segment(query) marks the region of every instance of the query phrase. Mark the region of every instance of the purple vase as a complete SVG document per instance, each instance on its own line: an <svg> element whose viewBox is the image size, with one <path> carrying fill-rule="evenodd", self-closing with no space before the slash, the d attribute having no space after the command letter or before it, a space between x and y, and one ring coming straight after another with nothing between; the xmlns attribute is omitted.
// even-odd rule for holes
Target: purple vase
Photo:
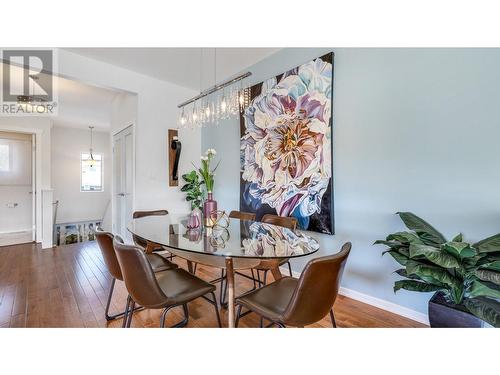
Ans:
<svg viewBox="0 0 500 375"><path fill-rule="evenodd" d="M214 226L210 216L213 212L217 210L217 202L213 199L212 192L208 192L208 196L204 203L203 207L204 221L205 226L210 227Z"/></svg>
<svg viewBox="0 0 500 375"><path fill-rule="evenodd" d="M188 219L187 226L188 229L195 229L200 227L201 223L201 221L199 215L194 211L198 209L196 209L192 211Z"/></svg>

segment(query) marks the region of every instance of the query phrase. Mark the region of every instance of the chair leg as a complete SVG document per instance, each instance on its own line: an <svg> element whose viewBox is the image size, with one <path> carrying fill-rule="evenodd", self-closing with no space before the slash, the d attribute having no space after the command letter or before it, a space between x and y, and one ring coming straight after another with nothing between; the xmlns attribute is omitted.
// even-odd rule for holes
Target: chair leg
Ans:
<svg viewBox="0 0 500 375"><path fill-rule="evenodd" d="M267 277L268 270L264 270L263 279L263 283L264 287L266 285Z"/></svg>
<svg viewBox="0 0 500 375"><path fill-rule="evenodd" d="M333 311L333 309L331 309L330 312L330 316L333 328L337 328L337 327Z"/></svg>
<svg viewBox="0 0 500 375"><path fill-rule="evenodd" d="M164 328L165 322L165 318L167 313L170 309L172 307L168 307L164 309L161 315L160 324L160 328Z"/></svg>
<svg viewBox="0 0 500 375"><path fill-rule="evenodd" d="M251 269L251 271L253 282L253 290L257 289L255 276L254 271L254 269Z"/></svg>
<svg viewBox="0 0 500 375"><path fill-rule="evenodd" d="M256 270L257 274L257 281L260 289L261 286L262 288L262 284L260 276L260 271L258 270Z"/></svg>
<svg viewBox="0 0 500 375"><path fill-rule="evenodd" d="M122 328L126 328L128 318L129 308L130 310L131 299L130 294L127 298L126 306L125 309L123 319Z"/></svg>
<svg viewBox="0 0 500 375"><path fill-rule="evenodd" d="M131 324L135 307L136 304L134 300L130 300L132 301L130 308L130 309L127 315L128 315L128 319L127 326L125 327L130 328L131 326Z"/></svg>
<svg viewBox="0 0 500 375"><path fill-rule="evenodd" d="M238 307L236 315L235 324L235 328L238 328L239 321L241 314L242 305L238 305Z"/></svg>
<svg viewBox="0 0 500 375"><path fill-rule="evenodd" d="M293 277L291 265L290 261L287 261L287 263L289 271L290 277Z"/></svg>
<svg viewBox="0 0 500 375"><path fill-rule="evenodd" d="M197 270L197 264L199 263L195 263L194 266L193 271L193 275L195 275Z"/></svg>
<svg viewBox="0 0 500 375"><path fill-rule="evenodd" d="M224 293L224 269L221 269L221 277L220 294L220 301L221 307L224 303L225 298Z"/></svg>
<svg viewBox="0 0 500 375"><path fill-rule="evenodd" d="M120 316L124 314L124 313L117 314L112 316L109 315L109 310L112 298L112 296L114 289L116 279L114 278L113 278L111 283L109 293L105 311L105 317L107 321L113 320Z"/></svg>
<svg viewBox="0 0 500 375"><path fill-rule="evenodd" d="M170 328L180 328L186 326L188 322L189 316L189 314L187 304L182 304L185 317L182 321L174 325L169 327ZM173 305L164 309L161 315L160 323L160 327L163 328L165 327L165 319L168 312L169 311L174 307L179 306L177 305Z"/></svg>
<svg viewBox="0 0 500 375"><path fill-rule="evenodd" d="M210 293L213 299L213 302L210 301L214 306L216 314L218 324L219 328L222 328L222 324L221 321L218 307L215 294L216 293L212 292Z"/></svg>
<svg viewBox="0 0 500 375"><path fill-rule="evenodd" d="M226 281L224 282L224 286L222 294L221 305L222 306L223 306L227 305L226 298L228 286L227 279L227 274L226 277ZM222 290L222 286L221 284L221 288Z"/></svg>
<svg viewBox="0 0 500 375"><path fill-rule="evenodd" d="M181 327L185 327L183 326L187 325L189 318L189 313L188 306L187 304L183 304L184 320L181 322L175 325L176 326Z"/></svg>
<svg viewBox="0 0 500 375"><path fill-rule="evenodd" d="M125 309L123 312L112 315L109 315L109 311L110 305L112 299L112 295L114 290L116 279L113 278L110 289L107 303L105 313L105 317L107 321L109 321L114 320L123 316L124 321L125 320L127 315L128 309L127 311L128 305L128 299L127 301ZM144 308L140 306L139 306L134 309L134 311L142 310Z"/></svg>
<svg viewBox="0 0 500 375"><path fill-rule="evenodd" d="M274 326L277 326L279 328L285 328L287 327L283 324L279 322L273 321L270 320L270 324L266 326L265 327L266 328L270 328ZM264 317L261 317L261 328L264 328L264 321Z"/></svg>

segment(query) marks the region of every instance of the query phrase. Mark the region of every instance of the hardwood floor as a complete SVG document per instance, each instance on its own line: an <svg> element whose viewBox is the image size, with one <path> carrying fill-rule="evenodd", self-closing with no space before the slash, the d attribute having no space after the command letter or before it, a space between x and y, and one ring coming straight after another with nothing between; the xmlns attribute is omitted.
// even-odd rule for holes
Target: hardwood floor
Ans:
<svg viewBox="0 0 500 375"><path fill-rule="evenodd" d="M13 246L0 247L0 328L9 327L121 327L121 319L109 322L103 317L111 279L95 241L79 244L61 246L54 249L40 250L39 246L31 243ZM334 306L338 327L426 327L419 323L343 296L339 296ZM201 298L189 304L190 318L188 327L217 327L213 306ZM134 314L132 327L159 327L160 310L144 310ZM111 313L123 311L127 294L122 282L117 281L112 302ZM206 280L210 280L219 276L220 270L199 265L196 275ZM259 317L253 313L241 318L240 327L259 327ZM167 315L167 326L182 320L182 308L175 308ZM236 277L237 295L251 287L251 281L241 277ZM326 317L310 327L331 327L330 318ZM227 320L227 310L221 309L221 316L224 325ZM186 262L179 258L174 258L179 265L186 268Z"/></svg>

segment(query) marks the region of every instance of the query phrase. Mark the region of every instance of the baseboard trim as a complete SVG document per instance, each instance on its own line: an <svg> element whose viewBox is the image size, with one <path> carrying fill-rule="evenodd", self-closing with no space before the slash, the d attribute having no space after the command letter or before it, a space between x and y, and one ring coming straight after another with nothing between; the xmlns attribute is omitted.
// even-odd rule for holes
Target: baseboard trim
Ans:
<svg viewBox="0 0 500 375"><path fill-rule="evenodd" d="M413 320L423 324L429 325L428 315L411 309L392 302L368 295L352 289L341 287L339 291L339 294L370 305ZM280 267L281 272L285 275L289 275L289 271L287 267ZM292 271L292 276L298 278L300 273Z"/></svg>
<svg viewBox="0 0 500 375"><path fill-rule="evenodd" d="M13 231L2 231L1 230L0 235L16 235L30 232L31 234L32 230L33 229L29 229L30 228L26 229L22 229Z"/></svg>

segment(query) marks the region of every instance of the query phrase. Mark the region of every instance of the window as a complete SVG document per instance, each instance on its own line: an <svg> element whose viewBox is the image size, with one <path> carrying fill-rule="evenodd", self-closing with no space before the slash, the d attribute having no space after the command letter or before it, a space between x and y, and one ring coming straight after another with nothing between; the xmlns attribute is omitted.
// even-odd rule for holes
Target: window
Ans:
<svg viewBox="0 0 500 375"><path fill-rule="evenodd" d="M102 155L93 153L93 161L88 159L90 159L90 153L81 153L81 192L103 192L103 174Z"/></svg>
<svg viewBox="0 0 500 375"><path fill-rule="evenodd" d="M10 148L8 144L0 144L0 171L3 172L9 172L10 168Z"/></svg>

